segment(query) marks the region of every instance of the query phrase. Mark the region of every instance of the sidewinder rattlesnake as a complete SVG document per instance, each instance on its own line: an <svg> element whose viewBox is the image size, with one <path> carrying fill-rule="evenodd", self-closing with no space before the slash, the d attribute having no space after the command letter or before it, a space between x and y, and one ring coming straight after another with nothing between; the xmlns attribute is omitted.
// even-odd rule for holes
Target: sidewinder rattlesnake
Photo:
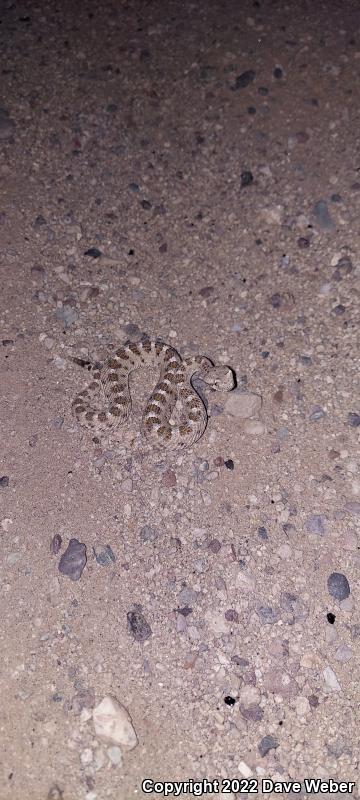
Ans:
<svg viewBox="0 0 360 800"><path fill-rule="evenodd" d="M72 403L73 412L79 424L91 430L96 434L104 434L125 422L131 412L131 399L129 385L130 374L141 367L154 366L160 368L160 378L146 405L142 420L141 431L146 438L169 449L188 447L197 441L203 434L207 425L207 413L203 402L192 385L192 379L195 375L213 388L222 391L231 391L235 385L233 370L226 366L217 366L207 357L198 355L193 357L184 358L172 347L158 340L154 341L145 339L137 343L129 343L117 349L105 362L101 369L95 367L92 371L92 380L87 387L78 393ZM170 417L178 401L181 407L179 424L175 424Z"/></svg>

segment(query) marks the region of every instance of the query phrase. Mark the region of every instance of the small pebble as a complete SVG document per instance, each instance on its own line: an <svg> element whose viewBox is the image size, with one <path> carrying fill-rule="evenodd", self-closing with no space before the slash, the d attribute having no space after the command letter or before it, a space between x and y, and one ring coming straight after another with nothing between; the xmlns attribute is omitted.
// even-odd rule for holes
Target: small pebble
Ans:
<svg viewBox="0 0 360 800"><path fill-rule="evenodd" d="M278 80L282 78L283 76L283 71L281 67L277 67L273 70L273 74L274 78Z"/></svg>
<svg viewBox="0 0 360 800"><path fill-rule="evenodd" d="M235 85L231 87L234 91L247 87L250 83L254 81L256 74L254 70L250 69L245 71L238 76L237 76L235 81Z"/></svg>
<svg viewBox="0 0 360 800"><path fill-rule="evenodd" d="M79 542L76 538L72 538L69 542L67 549L61 557L58 568L60 572L74 581L79 580L87 561L86 550L85 544Z"/></svg>
<svg viewBox="0 0 360 800"><path fill-rule="evenodd" d="M324 409L319 405L314 405L316 406L313 406L309 416L309 420L312 421L317 421L325 417L326 413Z"/></svg>
<svg viewBox="0 0 360 800"><path fill-rule="evenodd" d="M310 695L308 698L309 704L311 708L317 708L319 704L319 700L317 696L315 695Z"/></svg>
<svg viewBox="0 0 360 800"><path fill-rule="evenodd" d="M246 779L249 779L252 775L253 774L251 769L244 761L240 761L237 767L237 771Z"/></svg>
<svg viewBox="0 0 360 800"><path fill-rule="evenodd" d="M346 310L346 308L345 306L341 304L337 304L336 306L331 309L331 313L335 315L336 316L340 316L344 314Z"/></svg>
<svg viewBox="0 0 360 800"><path fill-rule="evenodd" d="M141 643L149 639L152 635L152 630L150 626L144 616L140 607L136 606L133 611L128 612L127 615L128 629L136 641Z"/></svg>
<svg viewBox="0 0 360 800"><path fill-rule="evenodd" d="M201 289L200 289L199 293L202 297L207 298L211 296L211 295L214 291L214 287L212 286L206 286Z"/></svg>
<svg viewBox="0 0 360 800"><path fill-rule="evenodd" d="M131 751L138 744L137 737L132 722L131 718L126 708L114 697L108 695L93 709L93 719L95 730L95 735L102 741L111 745L119 745Z"/></svg>
<svg viewBox="0 0 360 800"><path fill-rule="evenodd" d="M55 417L54 417L52 421L51 425L54 430L60 430L62 427L64 423L64 417L59 415Z"/></svg>
<svg viewBox="0 0 360 800"><path fill-rule="evenodd" d="M299 248L301 249L305 249L309 248L310 244L310 243L309 239L304 237L300 237L297 242Z"/></svg>
<svg viewBox="0 0 360 800"><path fill-rule="evenodd" d="M326 666L323 671L324 680L327 686L333 691L341 691L341 687L335 673L330 666Z"/></svg>
<svg viewBox="0 0 360 800"><path fill-rule="evenodd" d="M345 277L351 273L353 269L352 260L347 256L342 256L338 261L335 267L335 271L333 272L332 279L339 282Z"/></svg>
<svg viewBox="0 0 360 800"><path fill-rule="evenodd" d="M274 737L270 735L265 735L261 740L258 745L258 749L262 758L271 750L276 749L279 745L278 740Z"/></svg>
<svg viewBox="0 0 360 800"><path fill-rule="evenodd" d="M57 320L64 324L66 328L68 327L78 320L79 314L77 310L72 305L65 304L61 307L56 309L56 316Z"/></svg>
<svg viewBox="0 0 360 800"><path fill-rule="evenodd" d="M355 428L360 426L360 416L358 413L354 412L350 412L347 417L347 421L350 427L354 427ZM0 485L1 483L1 478L0 480Z"/></svg>
<svg viewBox="0 0 360 800"><path fill-rule="evenodd" d="M116 558L110 546L111 545L104 545L97 547L97 546L93 548L93 552L97 563L101 566L107 566L112 563L116 562Z"/></svg>
<svg viewBox="0 0 360 800"><path fill-rule="evenodd" d="M225 619L229 622L233 622L238 623L239 621L239 616L235 609L228 609L225 613Z"/></svg>
<svg viewBox="0 0 360 800"><path fill-rule="evenodd" d="M62 538L59 534L55 534L52 539L50 543L50 550L51 554L56 555L60 551L62 543Z"/></svg>
<svg viewBox="0 0 360 800"><path fill-rule="evenodd" d="M313 208L313 214L318 224L321 229L329 231L334 229L334 224L331 218L326 201L320 200L316 202Z"/></svg>
<svg viewBox="0 0 360 800"><path fill-rule="evenodd" d="M217 554L221 549L221 542L217 539L213 539L208 543L208 548L213 554Z"/></svg>
<svg viewBox="0 0 360 800"><path fill-rule="evenodd" d="M316 534L321 536L325 535L326 531L325 524L326 519L324 515L314 514L307 518L305 524L305 528L308 532Z"/></svg>
<svg viewBox="0 0 360 800"><path fill-rule="evenodd" d="M224 697L224 701L226 705L231 706L229 707L234 706L236 701L235 698L230 695L228 695Z"/></svg>
<svg viewBox="0 0 360 800"><path fill-rule="evenodd" d="M158 533L155 528L151 526L146 524L140 530L140 538L143 543L147 542L151 542L155 541L158 537Z"/></svg>
<svg viewBox="0 0 360 800"><path fill-rule="evenodd" d="M171 488L175 486L176 486L177 482L176 474L173 470L169 468L163 473L161 483L165 488Z"/></svg>
<svg viewBox="0 0 360 800"><path fill-rule="evenodd" d="M219 467L223 466L225 462L224 461L223 457L219 456L217 456L214 460L214 466Z"/></svg>
<svg viewBox="0 0 360 800"><path fill-rule="evenodd" d="M178 599L179 601L179 606L187 606L191 607L197 602L199 594L198 592L194 590L189 586L184 586L179 593Z"/></svg>
<svg viewBox="0 0 360 800"><path fill-rule="evenodd" d="M97 259L101 257L102 253L100 250L94 247L92 247L90 248L84 252L84 255Z"/></svg>
<svg viewBox="0 0 360 800"><path fill-rule="evenodd" d="M281 295L278 293L274 293L270 298L270 300L272 307L277 309L278 308L281 306Z"/></svg>
<svg viewBox="0 0 360 800"><path fill-rule="evenodd" d="M348 580L344 574L337 572L332 572L328 578L327 583L329 594L333 597L339 600L343 600L350 595L350 586Z"/></svg>
<svg viewBox="0 0 360 800"><path fill-rule="evenodd" d="M5 475L0 478L0 488L5 488L9 486L9 476L8 476Z"/></svg>
<svg viewBox="0 0 360 800"><path fill-rule="evenodd" d="M228 470L233 471L234 469L234 462L232 459L228 459L225 461L225 465Z"/></svg>
<svg viewBox="0 0 360 800"><path fill-rule="evenodd" d="M261 526L262 527L259 527L257 532L259 537L260 538L264 540L268 540L269 537L267 529L265 527Z"/></svg>
<svg viewBox="0 0 360 800"><path fill-rule="evenodd" d="M47 224L47 220L40 214L35 219L34 223L34 227L39 227L43 226Z"/></svg>
<svg viewBox="0 0 360 800"><path fill-rule="evenodd" d="M249 171L243 171L240 176L241 182L241 187L245 187L248 186L253 183L253 174Z"/></svg>

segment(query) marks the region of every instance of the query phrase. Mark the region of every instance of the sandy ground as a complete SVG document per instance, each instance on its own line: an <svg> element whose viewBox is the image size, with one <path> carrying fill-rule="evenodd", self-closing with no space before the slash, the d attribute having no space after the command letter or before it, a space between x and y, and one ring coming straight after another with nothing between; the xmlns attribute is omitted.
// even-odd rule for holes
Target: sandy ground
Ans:
<svg viewBox="0 0 360 800"><path fill-rule="evenodd" d="M321 778L336 797L359 797L359 525L360 517L358 356L359 352L359 11L357 2L179 2L6 2L1 3L0 170L1 469L0 473L1 609L0 800L124 800L165 795L142 792L142 780L219 780L203 797L270 797L263 779L279 782ZM71 399L88 380L88 372L71 359L102 360L116 343L139 340L143 333L166 340L184 354L203 353L235 368L238 386L230 396L206 392L210 424L200 442L183 453L149 451L138 436L141 411L157 375L143 370L132 381L134 416L103 443L78 429L71 414ZM94 728L93 709L109 694L129 712L138 743L104 741ZM72 538L82 543L72 577L58 568ZM329 784L330 780L356 783L344 793ZM308 797L306 785L285 795Z"/></svg>

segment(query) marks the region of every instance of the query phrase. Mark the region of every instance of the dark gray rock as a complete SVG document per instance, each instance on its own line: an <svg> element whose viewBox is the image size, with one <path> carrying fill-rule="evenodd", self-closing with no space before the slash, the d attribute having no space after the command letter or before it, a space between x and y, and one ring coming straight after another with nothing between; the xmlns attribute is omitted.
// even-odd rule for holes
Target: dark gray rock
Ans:
<svg viewBox="0 0 360 800"><path fill-rule="evenodd" d="M319 227L323 230L329 231L334 229L334 224L331 218L326 201L322 200L318 200L315 204L313 208L313 214Z"/></svg>
<svg viewBox="0 0 360 800"><path fill-rule="evenodd" d="M333 597L339 600L342 600L346 598L350 595L350 586L346 576L342 573L336 572L332 572L328 578L327 583L329 594Z"/></svg>
<svg viewBox="0 0 360 800"><path fill-rule="evenodd" d="M359 427L360 425L360 416L358 413L354 412L350 412L348 415L347 420L350 427Z"/></svg>
<svg viewBox="0 0 360 800"><path fill-rule="evenodd" d="M261 740L258 745L258 750L262 758L271 750L275 749L280 745L277 739L271 735L265 735Z"/></svg>
<svg viewBox="0 0 360 800"><path fill-rule="evenodd" d="M127 613L128 630L132 635L136 641L141 643L145 641L150 638L152 634L152 630L149 624L145 618L139 605L136 605L133 610Z"/></svg>
<svg viewBox="0 0 360 800"><path fill-rule="evenodd" d="M110 545L103 545L99 546L96 546L92 549L97 563L101 566L107 566L110 564L115 562L116 560L115 554L114 554Z"/></svg>
<svg viewBox="0 0 360 800"><path fill-rule="evenodd" d="M76 538L72 538L69 542L67 549L61 557L58 568L59 572L68 577L74 581L79 580L87 561L86 550L85 544L79 542Z"/></svg>
<svg viewBox="0 0 360 800"><path fill-rule="evenodd" d="M62 538L59 534L55 534L52 539L50 545L50 550L51 554L55 555L60 551L62 543Z"/></svg>
<svg viewBox="0 0 360 800"><path fill-rule="evenodd" d="M256 74L254 70L250 69L245 71L236 77L235 84L232 88L235 91L247 87L250 83L254 81Z"/></svg>

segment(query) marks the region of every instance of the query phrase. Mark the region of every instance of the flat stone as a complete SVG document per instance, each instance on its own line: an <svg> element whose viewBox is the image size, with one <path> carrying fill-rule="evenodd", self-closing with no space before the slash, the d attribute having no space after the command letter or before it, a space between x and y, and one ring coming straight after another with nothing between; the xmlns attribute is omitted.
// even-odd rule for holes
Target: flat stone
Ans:
<svg viewBox="0 0 360 800"><path fill-rule="evenodd" d="M266 427L262 421L258 420L246 420L244 424L244 429L243 427L244 433L251 435L262 435L266 431Z"/></svg>
<svg viewBox="0 0 360 800"><path fill-rule="evenodd" d="M332 572L328 578L327 583L329 594L333 597L339 600L343 600L350 595L350 586L348 580L344 574L337 572Z"/></svg>
<svg viewBox="0 0 360 800"><path fill-rule="evenodd" d="M325 519L324 515L318 514L313 514L308 517L305 523L305 528L308 532L316 534L321 536L325 535L326 531L325 524Z"/></svg>
<svg viewBox="0 0 360 800"><path fill-rule="evenodd" d="M107 695L103 699L93 710L93 721L97 738L106 743L112 745L118 745L129 750L135 748L138 742L137 738L130 715L125 707L113 696Z"/></svg>
<svg viewBox="0 0 360 800"><path fill-rule="evenodd" d="M93 552L97 563L101 566L107 566L112 563L116 562L116 557L110 545L101 545L93 547Z"/></svg>
<svg viewBox="0 0 360 800"><path fill-rule="evenodd" d="M330 231L334 229L334 224L329 212L327 204L325 200L320 200L315 203L313 210L313 214L319 227L323 230Z"/></svg>
<svg viewBox="0 0 360 800"><path fill-rule="evenodd" d="M76 538L72 538L69 542L68 547L61 557L58 568L60 573L68 577L74 581L79 580L87 561L86 550L85 544L79 542Z"/></svg>
<svg viewBox="0 0 360 800"><path fill-rule="evenodd" d="M246 393L236 390L231 393L231 394L227 400L225 406L225 410L232 416L242 419L248 419L259 414L262 404L262 399L260 395L253 393Z"/></svg>
<svg viewBox="0 0 360 800"><path fill-rule="evenodd" d="M341 691L341 687L335 673L330 666L326 666L323 671L323 675L326 686L332 691L337 691L335 692Z"/></svg>
<svg viewBox="0 0 360 800"><path fill-rule="evenodd" d="M278 740L274 737L270 735L265 735L261 740L258 745L258 749L261 757L264 757L270 750L275 749L279 746Z"/></svg>
<svg viewBox="0 0 360 800"><path fill-rule="evenodd" d="M152 634L152 630L150 626L144 616L140 607L137 606L131 611L127 613L128 629L133 636L135 640L141 643L150 638Z"/></svg>

